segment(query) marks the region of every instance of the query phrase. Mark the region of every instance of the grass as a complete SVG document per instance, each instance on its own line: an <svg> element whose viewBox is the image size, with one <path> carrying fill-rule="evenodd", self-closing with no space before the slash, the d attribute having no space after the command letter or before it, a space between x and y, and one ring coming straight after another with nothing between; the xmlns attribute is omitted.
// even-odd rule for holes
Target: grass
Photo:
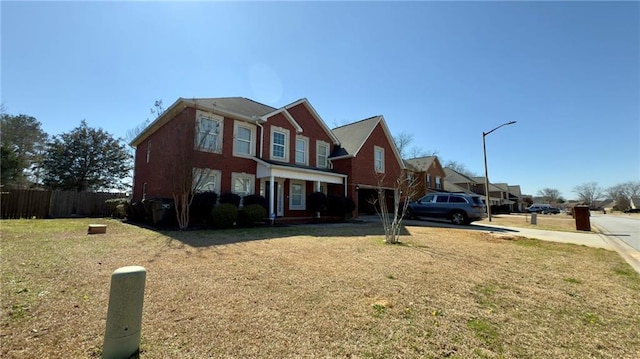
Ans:
<svg viewBox="0 0 640 359"><path fill-rule="evenodd" d="M111 220L74 219L70 220L13 220L0 222L1 289L0 358L43 358L50 357L99 358L102 348L111 273L120 266L143 265L147 270L141 350L141 358L267 357L480 358L598 357L603 358L635 358L640 344L640 277L615 252L565 244L521 239L502 239L486 233L458 229L404 227L401 245L381 245L384 235L381 228L367 224L303 226L216 231L155 232ZM87 236L88 223L107 223L107 234Z"/></svg>
<svg viewBox="0 0 640 359"><path fill-rule="evenodd" d="M482 224L491 224L512 227L526 228L558 231L577 232L581 232L576 230L575 220L570 215L562 214L558 214L554 215L550 214L537 214L537 224L531 224L531 214L519 214L505 215L501 214L499 215L492 215L492 221L490 222L486 219L473 223Z"/></svg>

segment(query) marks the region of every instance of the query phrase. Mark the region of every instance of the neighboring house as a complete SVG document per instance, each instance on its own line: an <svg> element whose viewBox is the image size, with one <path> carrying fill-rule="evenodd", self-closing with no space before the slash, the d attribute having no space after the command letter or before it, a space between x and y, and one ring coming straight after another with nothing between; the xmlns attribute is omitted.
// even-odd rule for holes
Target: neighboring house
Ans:
<svg viewBox="0 0 640 359"><path fill-rule="evenodd" d="M356 193L353 179L369 186L374 168L379 167L391 177L401 175L396 159L397 149L388 145L388 131L381 116L359 149L346 152L337 136L326 125L307 99L302 99L280 108L275 108L241 97L227 98L179 99L173 104L130 143L135 149L133 200L157 197L171 198L173 193L192 189L197 192L212 191L221 194L229 191L239 195L258 194L268 199L270 214L282 217L305 217L313 215L307 210L306 199L311 192L320 191L328 195L352 196ZM378 148L382 151L380 158Z"/></svg>
<svg viewBox="0 0 640 359"><path fill-rule="evenodd" d="M631 209L640 209L640 197L634 197L630 198L630 205Z"/></svg>
<svg viewBox="0 0 640 359"><path fill-rule="evenodd" d="M347 195L353 198L360 214L371 213L375 211L371 202L378 198L378 189L382 188L386 192L387 211L392 212L395 197L396 181L404 172L404 164L384 119L382 115L372 117L350 124L333 129L332 131L338 139L341 145L332 155L331 160L336 171L347 174L349 183L347 191Z"/></svg>
<svg viewBox="0 0 640 359"><path fill-rule="evenodd" d="M429 193L445 190L444 185L444 180L446 176L443 168L437 156L426 156L422 157L404 160L407 167L414 171L424 178L424 193L422 193L417 197L421 197Z"/></svg>
<svg viewBox="0 0 640 359"><path fill-rule="evenodd" d="M476 193L458 185L451 182L446 178L444 180L444 190L448 192L458 192L470 194L475 195Z"/></svg>
<svg viewBox="0 0 640 359"><path fill-rule="evenodd" d="M470 191L471 193L484 194L484 192L478 192L478 184L471 178L452 169L448 167L444 167L444 173L447 181L458 186L462 188L466 191Z"/></svg>
<svg viewBox="0 0 640 359"><path fill-rule="evenodd" d="M521 191L521 187L518 185L508 185L509 199L515 202L515 203L512 208L512 211L519 212L523 212L526 207L524 204L523 200L523 196Z"/></svg>

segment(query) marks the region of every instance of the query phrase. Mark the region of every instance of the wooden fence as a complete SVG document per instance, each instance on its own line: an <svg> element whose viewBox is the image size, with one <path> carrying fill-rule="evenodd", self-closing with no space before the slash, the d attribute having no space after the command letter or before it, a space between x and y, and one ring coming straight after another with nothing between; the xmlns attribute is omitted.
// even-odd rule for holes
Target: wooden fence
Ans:
<svg viewBox="0 0 640 359"><path fill-rule="evenodd" d="M3 190L1 194L0 205L1 211L0 215L2 219L37 218L92 217L106 217L111 216L110 210L105 203L106 199L121 198L127 198L126 193L86 192L11 189L7 190Z"/></svg>

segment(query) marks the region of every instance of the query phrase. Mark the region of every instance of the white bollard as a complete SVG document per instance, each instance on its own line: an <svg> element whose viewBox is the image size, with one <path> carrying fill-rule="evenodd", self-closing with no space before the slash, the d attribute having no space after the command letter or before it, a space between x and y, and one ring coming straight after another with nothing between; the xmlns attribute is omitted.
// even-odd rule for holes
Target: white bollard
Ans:
<svg viewBox="0 0 640 359"><path fill-rule="evenodd" d="M146 273L146 268L139 266L128 266L117 269L112 275L104 341L102 359L127 359L138 355L140 346L142 314Z"/></svg>
<svg viewBox="0 0 640 359"><path fill-rule="evenodd" d="M533 225L537 225L537 213L533 212L532 214L531 212L531 224Z"/></svg>

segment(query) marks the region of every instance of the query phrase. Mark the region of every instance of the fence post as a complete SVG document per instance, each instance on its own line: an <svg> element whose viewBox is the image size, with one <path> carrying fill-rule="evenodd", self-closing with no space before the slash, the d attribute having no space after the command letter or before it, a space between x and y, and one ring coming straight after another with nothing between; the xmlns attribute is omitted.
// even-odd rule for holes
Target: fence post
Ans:
<svg viewBox="0 0 640 359"><path fill-rule="evenodd" d="M145 282L146 278L146 269L140 266L128 266L119 268L112 274L103 350L101 359L127 359L133 357L138 357L140 344L142 315Z"/></svg>

